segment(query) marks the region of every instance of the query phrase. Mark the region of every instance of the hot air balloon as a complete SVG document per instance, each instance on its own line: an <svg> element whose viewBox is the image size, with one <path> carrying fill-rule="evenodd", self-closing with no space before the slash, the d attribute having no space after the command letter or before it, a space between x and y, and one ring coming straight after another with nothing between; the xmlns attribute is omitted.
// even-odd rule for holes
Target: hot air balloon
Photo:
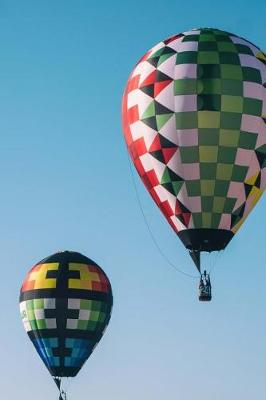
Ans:
<svg viewBox="0 0 266 400"><path fill-rule="evenodd" d="M136 65L128 80L123 98L122 113L123 130L129 153L137 171L151 196L189 252L197 268L201 272L200 253L218 251L225 248L238 230L265 190L266 178L266 56L260 49L250 42L234 34L211 28L200 28L175 35L161 42L147 52Z"/></svg>
<svg viewBox="0 0 266 400"><path fill-rule="evenodd" d="M75 377L100 340L109 322L113 303L111 285L104 271L93 261L80 253L69 251L63 251L52 255L37 263L28 273L23 283L20 294L20 311L24 327L29 337L42 360L52 376L60 392L60 399L66 399L66 394L61 385L63 377Z"/></svg>

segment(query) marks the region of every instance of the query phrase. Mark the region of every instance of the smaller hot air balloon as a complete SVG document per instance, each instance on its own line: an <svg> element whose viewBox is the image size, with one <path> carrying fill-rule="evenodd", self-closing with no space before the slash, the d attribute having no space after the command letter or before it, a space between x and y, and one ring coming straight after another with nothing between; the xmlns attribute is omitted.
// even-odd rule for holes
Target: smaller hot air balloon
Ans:
<svg viewBox="0 0 266 400"><path fill-rule="evenodd" d="M75 377L100 340L109 322L111 314L113 301L111 285L108 278L102 269L92 260L77 252L63 251L54 254L37 263L28 273L23 283L20 294L20 310L24 328L42 360L52 376L60 392L60 399L66 399L66 392L62 390L62 377Z"/></svg>

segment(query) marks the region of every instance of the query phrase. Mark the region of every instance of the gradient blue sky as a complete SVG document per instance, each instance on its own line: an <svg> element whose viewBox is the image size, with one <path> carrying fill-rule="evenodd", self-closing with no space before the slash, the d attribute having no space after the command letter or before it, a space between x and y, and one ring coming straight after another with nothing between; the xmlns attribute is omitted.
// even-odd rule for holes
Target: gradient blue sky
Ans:
<svg viewBox="0 0 266 400"><path fill-rule="evenodd" d="M266 353L265 336L266 329L265 206L264 197L219 260L213 275L214 299L210 304L199 304L196 295L197 281L182 276L169 267L154 246L141 216L136 200L120 125L120 106L123 89L133 65L147 49L168 36L194 27L209 26L228 30L247 38L262 48L266 48L265 0L244 1L154 1L88 1L74 0L21 1L1 0L0 5L0 126L1 136L0 159L1 204L0 211L1 277L0 283L1 319L0 341L1 345L0 378L2 399L40 400L57 399L57 391L49 375L23 330L18 309L19 288L27 270L36 262L55 251L65 249L80 251L93 259L103 267L112 282L114 297L113 316L104 338L69 389L70 399L121 400L159 400L163 398L189 400L261 399L265 394ZM192 262L178 239L163 218L136 177L138 187L146 215L162 249L177 266L190 273L194 273Z"/></svg>

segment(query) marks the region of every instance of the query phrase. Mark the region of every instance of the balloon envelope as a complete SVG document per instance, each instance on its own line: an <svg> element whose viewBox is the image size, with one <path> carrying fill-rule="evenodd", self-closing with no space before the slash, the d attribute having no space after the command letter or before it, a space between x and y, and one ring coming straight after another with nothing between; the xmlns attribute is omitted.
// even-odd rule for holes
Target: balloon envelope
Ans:
<svg viewBox="0 0 266 400"><path fill-rule="evenodd" d="M112 306L112 292L110 283L105 273L96 263L79 253L65 251L50 256L36 264L27 275L22 286L20 296L20 311L25 330L52 376L57 377L72 377L76 375L101 338L110 318Z"/></svg>
<svg viewBox="0 0 266 400"><path fill-rule="evenodd" d="M188 249L198 252L224 249L261 196L266 187L266 87L266 58L264 53L250 42L233 34L216 29L202 28L178 34L161 42L147 52L137 64L130 76L124 93L122 114L124 135L133 162L145 186L169 223Z"/></svg>

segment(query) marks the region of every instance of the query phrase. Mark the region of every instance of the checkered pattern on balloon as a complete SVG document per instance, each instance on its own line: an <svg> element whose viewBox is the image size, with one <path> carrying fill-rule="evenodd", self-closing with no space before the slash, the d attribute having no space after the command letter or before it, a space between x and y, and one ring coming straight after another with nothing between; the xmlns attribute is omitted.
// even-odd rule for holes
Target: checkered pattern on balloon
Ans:
<svg viewBox="0 0 266 400"><path fill-rule="evenodd" d="M266 183L266 87L266 58L264 53L251 43L235 35L215 29L198 29L176 35L158 44L145 54L134 69L128 81L123 100L123 127L129 152L136 168L146 187L174 230L178 233L190 229L210 229L230 231L232 235L237 231L264 191Z"/></svg>
<svg viewBox="0 0 266 400"><path fill-rule="evenodd" d="M51 262L47 260L34 266L25 278L20 295L20 310L24 327L39 354L52 376L64 377L76 375L101 338L109 321L112 307L112 294L110 282L105 274L97 264L90 260L86 262Z"/></svg>

